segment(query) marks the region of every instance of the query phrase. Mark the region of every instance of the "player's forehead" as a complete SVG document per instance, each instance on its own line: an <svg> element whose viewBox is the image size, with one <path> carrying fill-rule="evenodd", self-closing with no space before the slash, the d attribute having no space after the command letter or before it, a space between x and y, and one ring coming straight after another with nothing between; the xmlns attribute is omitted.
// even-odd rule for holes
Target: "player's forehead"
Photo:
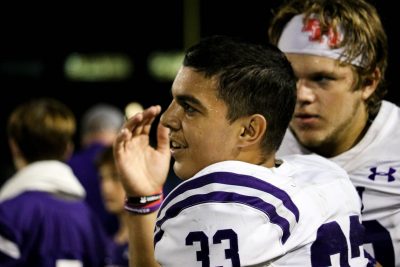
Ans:
<svg viewBox="0 0 400 267"><path fill-rule="evenodd" d="M352 71L350 64L343 65L337 60L331 58L320 56L305 54L287 53L286 55L292 66L295 72L297 77L301 77L304 76L317 74L334 75L351 75Z"/></svg>
<svg viewBox="0 0 400 267"><path fill-rule="evenodd" d="M218 81L216 77L207 77L201 72L189 67L182 67L179 71L173 83L171 91L172 95L174 99L178 99L178 98L186 100L196 104L207 106L207 102L219 100L217 98L217 91Z"/></svg>

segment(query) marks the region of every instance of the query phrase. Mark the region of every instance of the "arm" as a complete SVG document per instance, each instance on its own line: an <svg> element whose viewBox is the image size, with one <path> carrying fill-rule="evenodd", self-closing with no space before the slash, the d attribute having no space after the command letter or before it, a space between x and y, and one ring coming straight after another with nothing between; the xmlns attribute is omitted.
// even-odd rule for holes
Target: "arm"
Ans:
<svg viewBox="0 0 400 267"><path fill-rule="evenodd" d="M153 148L149 143L149 135L151 126L155 118L161 113L161 106L153 106L140 113L136 114L125 123L114 144L114 152L116 165L121 176L122 183L128 196L147 196L159 191L165 183L168 172L170 160L168 129L159 124L157 131L157 147ZM156 217L156 212L144 215L129 215L130 232L129 237L130 255L131 259L130 264L132 267L143 266L150 267L159 266L154 258L153 234Z"/></svg>
<svg viewBox="0 0 400 267"><path fill-rule="evenodd" d="M138 215L130 214L128 219L129 235L129 258L130 267L157 267L160 265L155 261L154 252L153 235L157 212L152 213L147 215Z"/></svg>

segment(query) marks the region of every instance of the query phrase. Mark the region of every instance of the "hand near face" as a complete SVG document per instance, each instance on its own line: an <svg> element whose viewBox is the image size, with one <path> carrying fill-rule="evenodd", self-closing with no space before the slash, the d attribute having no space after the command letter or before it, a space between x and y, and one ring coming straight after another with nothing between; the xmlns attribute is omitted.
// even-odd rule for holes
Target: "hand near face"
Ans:
<svg viewBox="0 0 400 267"><path fill-rule="evenodd" d="M156 117L161 113L161 106L152 106L137 114L130 118L123 126L114 143L114 153L116 166L121 176L121 180L128 196L145 196L154 194L160 191L166 179L168 173L171 155L170 150L168 133L168 129L160 124L158 125L157 134L157 147L153 148L150 144L149 137L151 126Z"/></svg>

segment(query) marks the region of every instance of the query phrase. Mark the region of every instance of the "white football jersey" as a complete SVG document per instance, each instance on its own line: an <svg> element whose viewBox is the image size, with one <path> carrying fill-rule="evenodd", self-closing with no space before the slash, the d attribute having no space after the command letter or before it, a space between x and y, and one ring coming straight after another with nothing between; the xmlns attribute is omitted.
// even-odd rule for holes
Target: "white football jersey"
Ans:
<svg viewBox="0 0 400 267"><path fill-rule="evenodd" d="M367 236L365 241L364 248L384 266L395 266L400 267L400 108L389 102L383 101L379 112L369 128L366 134L358 144L349 150L337 156L329 159L339 165L347 171L361 198L363 203L362 214L363 225L365 226ZM312 153L300 145L290 130L288 130L278 153L279 156L291 154L310 154Z"/></svg>
<svg viewBox="0 0 400 267"><path fill-rule="evenodd" d="M303 156L297 155L282 158L282 165L271 169L239 161L225 161L208 166L193 177L181 183L166 197L158 214L154 237L156 259L163 266L187 267L224 266L294 266L366 266L367 261L362 246L363 227L360 223L360 200L345 171L332 162L315 155Z"/></svg>

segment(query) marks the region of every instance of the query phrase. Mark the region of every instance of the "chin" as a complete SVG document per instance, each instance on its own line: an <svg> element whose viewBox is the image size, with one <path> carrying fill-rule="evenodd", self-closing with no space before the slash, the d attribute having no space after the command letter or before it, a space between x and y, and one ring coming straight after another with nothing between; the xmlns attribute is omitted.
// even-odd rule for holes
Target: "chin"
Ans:
<svg viewBox="0 0 400 267"><path fill-rule="evenodd" d="M114 213L116 209L115 205L111 204L112 203L109 203L105 204L105 207L108 212L113 213Z"/></svg>
<svg viewBox="0 0 400 267"><path fill-rule="evenodd" d="M317 139L311 139L313 138L309 139L301 140L301 144L305 147L312 150L313 149L315 149L321 147L324 143L322 139L322 141Z"/></svg>
<svg viewBox="0 0 400 267"><path fill-rule="evenodd" d="M323 143L324 139L319 133L313 131L312 133L309 129L309 131L300 131L296 132L296 137L300 142L302 144L305 146L309 147L315 147L320 145Z"/></svg>
<svg viewBox="0 0 400 267"><path fill-rule="evenodd" d="M182 180L186 180L194 176L195 172L189 171L184 168L181 164L175 161L174 165L173 166L174 171L176 175L177 176Z"/></svg>

